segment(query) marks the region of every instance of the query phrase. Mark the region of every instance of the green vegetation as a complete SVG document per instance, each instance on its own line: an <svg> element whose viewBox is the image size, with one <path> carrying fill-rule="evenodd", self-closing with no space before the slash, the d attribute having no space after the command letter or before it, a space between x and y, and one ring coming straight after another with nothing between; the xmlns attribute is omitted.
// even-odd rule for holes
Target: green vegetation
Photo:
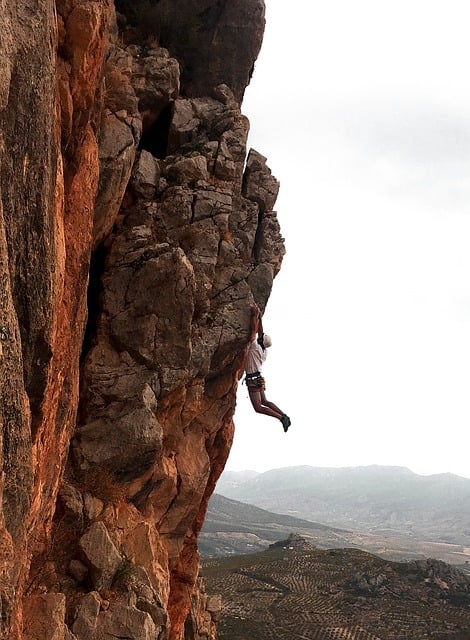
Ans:
<svg viewBox="0 0 470 640"><path fill-rule="evenodd" d="M135 567L133 563L126 557L124 557L122 562L115 572L113 579L113 587L126 587L132 583L135 573Z"/></svg>

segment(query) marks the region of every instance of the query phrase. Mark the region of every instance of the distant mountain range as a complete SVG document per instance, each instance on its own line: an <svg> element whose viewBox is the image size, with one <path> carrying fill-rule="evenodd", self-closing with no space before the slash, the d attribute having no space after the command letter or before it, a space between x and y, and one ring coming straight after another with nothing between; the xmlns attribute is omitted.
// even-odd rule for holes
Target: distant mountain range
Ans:
<svg viewBox="0 0 470 640"><path fill-rule="evenodd" d="M218 494L279 514L283 514L335 528L375 535L381 537L399 536L411 539L470 547L470 479L450 474L420 476L403 467L374 466L350 468L323 468L300 466L272 470L264 473L227 471L223 473L216 488Z"/></svg>

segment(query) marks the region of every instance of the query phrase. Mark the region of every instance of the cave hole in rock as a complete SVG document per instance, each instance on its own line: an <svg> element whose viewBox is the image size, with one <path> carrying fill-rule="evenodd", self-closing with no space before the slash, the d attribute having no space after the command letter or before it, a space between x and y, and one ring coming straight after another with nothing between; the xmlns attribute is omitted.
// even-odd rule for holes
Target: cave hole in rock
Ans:
<svg viewBox="0 0 470 640"><path fill-rule="evenodd" d="M170 126L173 112L171 103L162 110L162 111L156 120L151 125L144 129L140 140L139 149L148 151L155 157L159 159L165 158L167 154L168 140Z"/></svg>
<svg viewBox="0 0 470 640"><path fill-rule="evenodd" d="M80 361L82 363L95 342L96 338L98 321L101 309L102 276L104 271L106 257L108 253L103 242L92 254L90 262L89 279L87 293L87 320L83 340Z"/></svg>

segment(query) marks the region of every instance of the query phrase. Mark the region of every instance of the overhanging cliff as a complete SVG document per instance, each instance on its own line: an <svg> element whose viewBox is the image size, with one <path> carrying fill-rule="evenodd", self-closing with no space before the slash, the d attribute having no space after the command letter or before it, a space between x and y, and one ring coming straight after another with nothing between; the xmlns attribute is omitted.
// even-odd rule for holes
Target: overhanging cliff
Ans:
<svg viewBox="0 0 470 640"><path fill-rule="evenodd" d="M101 0L18 0L14 7L0 3L2 69L0 73L0 354L2 454L0 537L2 553L0 580L2 637L15 639L194 638L212 636L216 615L197 586L198 564L197 540L209 498L228 455L232 439L236 391L247 343L251 302L264 309L285 251L274 209L278 185L259 152L246 153L248 122L239 107L261 45L265 8L261 0L232 3L216 0L126 2Z"/></svg>

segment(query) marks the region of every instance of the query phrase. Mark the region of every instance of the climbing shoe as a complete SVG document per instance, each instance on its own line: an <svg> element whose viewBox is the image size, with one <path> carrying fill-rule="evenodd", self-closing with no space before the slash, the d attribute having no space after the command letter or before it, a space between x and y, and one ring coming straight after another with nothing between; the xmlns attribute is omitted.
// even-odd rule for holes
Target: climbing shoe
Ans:
<svg viewBox="0 0 470 640"><path fill-rule="evenodd" d="M283 414L280 419L281 422L283 426L284 432L287 432L289 427L291 424L290 418L285 414Z"/></svg>

